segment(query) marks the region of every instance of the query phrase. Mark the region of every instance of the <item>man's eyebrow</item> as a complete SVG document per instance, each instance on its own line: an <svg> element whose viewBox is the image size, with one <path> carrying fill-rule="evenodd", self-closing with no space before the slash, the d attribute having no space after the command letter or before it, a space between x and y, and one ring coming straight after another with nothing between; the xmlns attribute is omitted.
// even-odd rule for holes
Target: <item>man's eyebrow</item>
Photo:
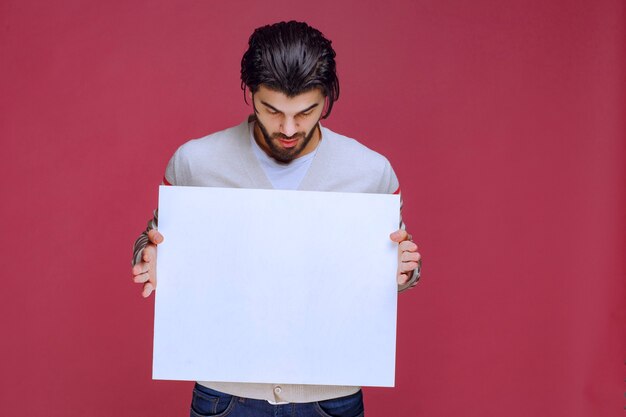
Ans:
<svg viewBox="0 0 626 417"><path fill-rule="evenodd" d="M278 109L266 102L262 100L261 99L261 103L265 106L271 109L276 112L283 113L282 111ZM320 104L318 103L314 103L308 107L298 112L298 114L307 112L308 111L318 106Z"/></svg>

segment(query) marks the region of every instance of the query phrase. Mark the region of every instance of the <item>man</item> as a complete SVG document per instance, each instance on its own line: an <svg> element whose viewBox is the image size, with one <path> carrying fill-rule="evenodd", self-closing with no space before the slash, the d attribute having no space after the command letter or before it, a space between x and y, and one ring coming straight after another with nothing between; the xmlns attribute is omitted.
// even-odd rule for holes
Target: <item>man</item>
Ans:
<svg viewBox="0 0 626 417"><path fill-rule="evenodd" d="M339 94L334 52L329 41L317 30L304 23L291 21L257 28L249 40L249 47L242 58L241 67L242 90L254 109L254 115L240 125L185 144L178 149L167 166L164 183L172 185L229 187L377 193L399 193L398 181L389 163L385 158L353 140L337 134L321 126L320 120L328 117ZM364 414L360 387L341 386L289 385L210 382L198 382L194 389L191 410L191 416L222 415L238 416L285 415L312 416L356 416ZM156 247L164 238L156 229L157 212L135 244L133 273L135 282L143 285L143 296L147 298L156 287ZM397 278L399 292L417 283L421 261L420 255L401 221L400 228L389 236L399 246L399 264Z"/></svg>

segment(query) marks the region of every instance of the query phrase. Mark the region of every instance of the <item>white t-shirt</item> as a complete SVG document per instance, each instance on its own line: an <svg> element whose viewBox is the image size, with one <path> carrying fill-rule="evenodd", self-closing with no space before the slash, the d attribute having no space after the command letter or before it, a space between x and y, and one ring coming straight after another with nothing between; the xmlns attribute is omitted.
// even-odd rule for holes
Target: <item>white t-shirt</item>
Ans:
<svg viewBox="0 0 626 417"><path fill-rule="evenodd" d="M252 144L252 148L264 171L275 189L296 190L305 176L317 151L317 146L314 151L303 156L297 158L286 164L279 163L275 160L266 154L264 150L258 145L253 136L253 129L251 129L250 138Z"/></svg>

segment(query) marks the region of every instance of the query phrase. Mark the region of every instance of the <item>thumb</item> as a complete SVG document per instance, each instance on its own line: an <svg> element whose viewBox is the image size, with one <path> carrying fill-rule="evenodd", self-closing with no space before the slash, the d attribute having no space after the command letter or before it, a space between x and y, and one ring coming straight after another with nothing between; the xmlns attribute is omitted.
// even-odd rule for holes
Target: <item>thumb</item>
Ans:
<svg viewBox="0 0 626 417"><path fill-rule="evenodd" d="M155 244L159 244L163 242L164 238L157 229L153 229L148 232L148 236L151 242Z"/></svg>
<svg viewBox="0 0 626 417"><path fill-rule="evenodd" d="M403 242L401 241L407 240L408 236L408 234L405 230L399 229L390 234L390 239L395 242L398 243Z"/></svg>

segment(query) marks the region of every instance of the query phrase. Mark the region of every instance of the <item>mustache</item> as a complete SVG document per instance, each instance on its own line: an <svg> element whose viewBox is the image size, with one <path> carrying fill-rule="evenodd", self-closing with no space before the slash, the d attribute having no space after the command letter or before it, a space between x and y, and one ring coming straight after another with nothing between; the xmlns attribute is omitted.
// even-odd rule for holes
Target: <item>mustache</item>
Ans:
<svg viewBox="0 0 626 417"><path fill-rule="evenodd" d="M275 133L270 136L274 139L282 139L289 140L299 138L304 138L305 136L306 135L302 132L298 132L291 136L287 136L281 133Z"/></svg>

